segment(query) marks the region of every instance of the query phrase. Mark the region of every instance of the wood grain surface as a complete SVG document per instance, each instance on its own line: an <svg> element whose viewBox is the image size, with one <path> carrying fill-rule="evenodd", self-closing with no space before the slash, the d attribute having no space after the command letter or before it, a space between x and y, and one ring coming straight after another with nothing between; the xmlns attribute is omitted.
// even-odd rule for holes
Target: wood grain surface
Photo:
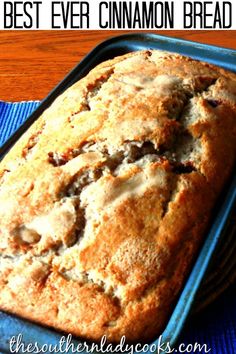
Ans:
<svg viewBox="0 0 236 354"><path fill-rule="evenodd" d="M58 82L94 47L102 41L116 35L128 33L124 31L6 31L0 31L0 100L14 101L43 99ZM151 31L154 33L181 38L189 40L236 49L236 31Z"/></svg>

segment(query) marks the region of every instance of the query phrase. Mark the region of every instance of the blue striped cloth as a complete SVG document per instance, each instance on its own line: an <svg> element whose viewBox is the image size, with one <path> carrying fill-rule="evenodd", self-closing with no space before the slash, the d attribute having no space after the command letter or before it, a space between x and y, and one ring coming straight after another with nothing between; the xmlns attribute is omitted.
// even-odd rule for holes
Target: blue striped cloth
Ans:
<svg viewBox="0 0 236 354"><path fill-rule="evenodd" d="M0 146L9 138L26 119L30 114L31 113L36 109L40 102L38 101L34 101L15 103L9 103L1 102L0 100Z"/></svg>
<svg viewBox="0 0 236 354"><path fill-rule="evenodd" d="M179 341L187 345L196 343L205 344L211 349L210 354L236 354L236 286L234 285L228 290L216 301L203 311L196 317L191 317L186 324L185 328ZM0 102L0 145L20 126L34 109L38 106L39 102L32 102L10 103ZM203 351L194 351L194 353L206 353ZM189 351L188 352L193 353L193 351Z"/></svg>

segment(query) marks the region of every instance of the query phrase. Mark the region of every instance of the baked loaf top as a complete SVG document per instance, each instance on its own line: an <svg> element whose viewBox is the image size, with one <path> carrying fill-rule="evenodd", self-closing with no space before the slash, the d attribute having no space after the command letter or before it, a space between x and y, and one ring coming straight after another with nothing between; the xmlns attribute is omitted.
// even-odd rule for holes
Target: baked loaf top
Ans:
<svg viewBox="0 0 236 354"><path fill-rule="evenodd" d="M1 162L0 209L1 228L0 233L0 308L40 323L92 340L97 340L105 334L110 341L119 341L123 334L130 341L149 340L164 328L209 221L215 201L232 170L236 153L236 75L214 66L175 54L158 51L143 51L128 54L100 64L84 78L64 92L24 135Z"/></svg>

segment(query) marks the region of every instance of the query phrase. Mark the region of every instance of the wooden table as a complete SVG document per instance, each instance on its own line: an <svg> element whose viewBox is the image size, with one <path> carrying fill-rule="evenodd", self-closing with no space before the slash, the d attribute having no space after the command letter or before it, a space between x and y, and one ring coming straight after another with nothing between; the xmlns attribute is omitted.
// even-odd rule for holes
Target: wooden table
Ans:
<svg viewBox="0 0 236 354"><path fill-rule="evenodd" d="M50 91L90 50L100 42L112 36L126 33L123 31L6 31L0 31L0 100L16 101L41 99L45 97ZM155 33L221 46L236 49L236 31L152 31Z"/></svg>

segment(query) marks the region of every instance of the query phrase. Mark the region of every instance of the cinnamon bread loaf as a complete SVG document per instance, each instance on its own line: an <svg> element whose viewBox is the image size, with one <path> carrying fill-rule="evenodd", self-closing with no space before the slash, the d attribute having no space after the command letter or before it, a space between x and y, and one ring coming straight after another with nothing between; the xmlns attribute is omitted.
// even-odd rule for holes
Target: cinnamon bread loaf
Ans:
<svg viewBox="0 0 236 354"><path fill-rule="evenodd" d="M217 67L176 54L158 51L141 51L128 54L100 64L84 78L65 91L41 116L30 128L3 159L0 166L0 309L86 339L98 340L105 334L110 341L119 341L122 334L130 341L148 340L161 333L170 315L209 224L215 202L232 171L236 154L236 75Z"/></svg>

